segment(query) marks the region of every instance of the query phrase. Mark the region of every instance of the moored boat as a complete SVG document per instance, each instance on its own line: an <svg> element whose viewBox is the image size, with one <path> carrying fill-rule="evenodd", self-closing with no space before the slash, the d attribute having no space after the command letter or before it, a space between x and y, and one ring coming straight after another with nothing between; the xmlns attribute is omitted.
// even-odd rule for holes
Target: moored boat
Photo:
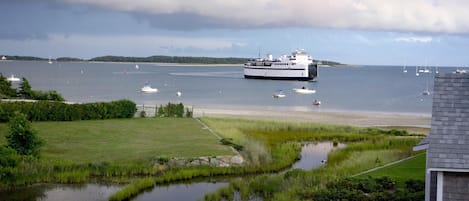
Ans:
<svg viewBox="0 0 469 201"><path fill-rule="evenodd" d="M279 90L273 94L273 97L276 98L283 98L287 96L283 93L283 90Z"/></svg>
<svg viewBox="0 0 469 201"><path fill-rule="evenodd" d="M10 77L7 77L7 81L13 82L17 82L20 81L20 78L16 77L12 74Z"/></svg>
<svg viewBox="0 0 469 201"><path fill-rule="evenodd" d="M156 88L152 88L148 83L144 85L145 86L141 88L141 91L145 93L155 93L159 90Z"/></svg>
<svg viewBox="0 0 469 201"><path fill-rule="evenodd" d="M296 88L292 89L297 93L302 94L312 94L316 93L316 90L312 89L308 89L308 88L303 87L301 88Z"/></svg>

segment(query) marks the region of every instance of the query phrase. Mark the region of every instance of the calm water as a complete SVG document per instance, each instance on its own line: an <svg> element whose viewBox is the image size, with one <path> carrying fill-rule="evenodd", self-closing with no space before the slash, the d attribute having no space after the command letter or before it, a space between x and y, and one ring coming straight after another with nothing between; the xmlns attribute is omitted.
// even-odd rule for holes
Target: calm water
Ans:
<svg viewBox="0 0 469 201"><path fill-rule="evenodd" d="M132 100L139 104L164 104L168 102L179 102L196 107L260 108L273 109L308 111L314 110L327 111L339 110L373 112L385 112L431 114L431 96L424 96L420 94L426 89L426 81L431 92L433 88L433 74L420 73L420 77L415 76L415 68L408 67L408 73L402 73L402 67L382 66L369 66L320 68L318 82L286 81L258 80L244 79L241 66L222 67L204 66L168 66L153 64L139 64L139 69L135 69L135 64L112 63L86 63L58 62L51 64L44 62L19 62L8 61L0 63L0 71L5 77L14 74L18 77L26 77L35 89L44 90L58 90L68 101L77 102L110 101L124 98ZM308 95L295 94L292 89L304 86L318 90L316 94ZM144 94L139 91L146 81L159 90L157 94ZM272 93L281 88L286 94L286 98L276 99L272 98ZM322 105L318 107L311 105L314 99L322 100ZM439 68L440 73L452 72L455 68ZM177 91L183 92L181 97L176 96Z"/></svg>

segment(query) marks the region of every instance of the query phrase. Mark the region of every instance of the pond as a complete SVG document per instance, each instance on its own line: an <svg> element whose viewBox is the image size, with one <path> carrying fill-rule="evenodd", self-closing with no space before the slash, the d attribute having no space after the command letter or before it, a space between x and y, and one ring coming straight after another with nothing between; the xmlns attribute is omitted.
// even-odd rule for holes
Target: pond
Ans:
<svg viewBox="0 0 469 201"><path fill-rule="evenodd" d="M318 168L323 165L327 163L327 157L330 152L336 149L344 148L345 144L329 142L308 142L303 144L301 154L301 159L292 165L292 169L297 168L307 170Z"/></svg>
<svg viewBox="0 0 469 201"><path fill-rule="evenodd" d="M13 190L5 191L0 191L0 200L19 201L60 201L64 200L71 201L80 201L84 200L91 201L107 201L109 196L119 190L124 185L88 183L90 184L38 184L25 187L20 187ZM190 201L201 200L206 193L213 192L219 188L227 186L228 182L222 179L219 180L208 178L201 181L195 181L191 183L179 183L168 185L160 185L150 190L139 195L131 200L142 201L150 201L154 200L163 201L170 201L174 200L183 201ZM335 144L332 142L308 142L303 144L301 155L301 159L294 164L291 168L298 168L308 170L318 168L326 163L328 153L333 150L345 147L345 144Z"/></svg>

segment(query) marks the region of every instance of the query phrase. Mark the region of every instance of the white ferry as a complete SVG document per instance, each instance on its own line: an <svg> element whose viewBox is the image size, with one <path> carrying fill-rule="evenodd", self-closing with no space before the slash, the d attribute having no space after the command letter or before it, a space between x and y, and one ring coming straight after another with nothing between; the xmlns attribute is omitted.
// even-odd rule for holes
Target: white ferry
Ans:
<svg viewBox="0 0 469 201"><path fill-rule="evenodd" d="M298 50L293 52L291 56L284 55L277 59L273 59L272 54L267 54L266 59L259 59L261 58L250 60L244 64L244 78L264 79L287 80L298 80L307 81L315 79L317 76L317 64L314 63L312 58L303 50Z"/></svg>

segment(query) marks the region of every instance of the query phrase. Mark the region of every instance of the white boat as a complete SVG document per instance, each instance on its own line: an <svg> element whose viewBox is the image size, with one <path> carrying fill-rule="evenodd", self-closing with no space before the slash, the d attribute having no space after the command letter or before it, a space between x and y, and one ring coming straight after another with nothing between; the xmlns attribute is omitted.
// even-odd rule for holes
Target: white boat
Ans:
<svg viewBox="0 0 469 201"><path fill-rule="evenodd" d="M1 60L5 60L8 59L4 56L2 56Z"/></svg>
<svg viewBox="0 0 469 201"><path fill-rule="evenodd" d="M313 59L303 50L298 50L293 52L291 56L284 55L277 59L273 59L272 54L267 54L265 59L258 58L249 60L248 62L244 64L244 78L261 79L286 80L298 80L307 81L315 79L317 76L317 64L313 63Z"/></svg>
<svg viewBox="0 0 469 201"><path fill-rule="evenodd" d="M141 91L145 93L155 93L159 90L156 88L152 88L149 84L145 84L144 87L141 88Z"/></svg>
<svg viewBox="0 0 469 201"><path fill-rule="evenodd" d="M176 94L179 98L182 94L182 92L178 91L177 90Z"/></svg>
<svg viewBox="0 0 469 201"><path fill-rule="evenodd" d="M453 73L458 74L464 74L468 72L464 69L458 69L460 68L456 69Z"/></svg>
<svg viewBox="0 0 469 201"><path fill-rule="evenodd" d="M420 67L416 66L416 76L419 76L419 72L418 68Z"/></svg>
<svg viewBox="0 0 469 201"><path fill-rule="evenodd" d="M296 88L292 89L297 93L302 94L312 94L316 93L316 90L312 89L309 89L304 87L302 88Z"/></svg>
<svg viewBox="0 0 469 201"><path fill-rule="evenodd" d="M403 73L407 73L407 71L406 66L403 66Z"/></svg>
<svg viewBox="0 0 469 201"><path fill-rule="evenodd" d="M7 77L7 81L13 82L17 82L21 80L20 78L16 77L12 74L10 77Z"/></svg>
<svg viewBox="0 0 469 201"><path fill-rule="evenodd" d="M51 64L53 63L50 57L49 56L49 60L48 63Z"/></svg>
<svg viewBox="0 0 469 201"><path fill-rule="evenodd" d="M137 63L135 66L135 69L139 69L139 65Z"/></svg>
<svg viewBox="0 0 469 201"><path fill-rule="evenodd" d="M283 90L279 90L273 94L273 97L276 98L283 98L287 96L283 93Z"/></svg>

